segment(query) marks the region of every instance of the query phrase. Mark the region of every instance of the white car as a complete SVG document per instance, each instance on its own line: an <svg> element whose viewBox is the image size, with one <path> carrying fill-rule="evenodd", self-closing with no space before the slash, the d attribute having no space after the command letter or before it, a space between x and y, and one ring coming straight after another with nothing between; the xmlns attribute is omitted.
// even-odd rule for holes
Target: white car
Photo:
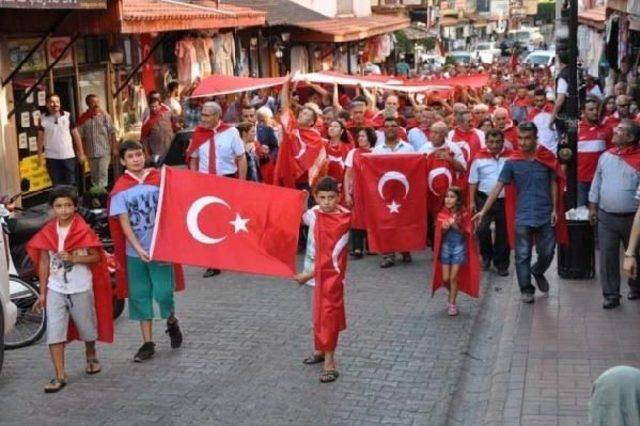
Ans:
<svg viewBox="0 0 640 426"><path fill-rule="evenodd" d="M476 49L473 54L475 59L483 63L490 64L497 58L501 57L501 50L497 47L495 42L481 42L476 45Z"/></svg>
<svg viewBox="0 0 640 426"><path fill-rule="evenodd" d="M445 60L445 64L460 64L469 65L473 59L471 53L464 51L452 51L447 54Z"/></svg>
<svg viewBox="0 0 640 426"><path fill-rule="evenodd" d="M524 62L528 64L532 64L536 66L543 66L552 68L555 64L555 60L556 52L552 50L536 50L527 55Z"/></svg>

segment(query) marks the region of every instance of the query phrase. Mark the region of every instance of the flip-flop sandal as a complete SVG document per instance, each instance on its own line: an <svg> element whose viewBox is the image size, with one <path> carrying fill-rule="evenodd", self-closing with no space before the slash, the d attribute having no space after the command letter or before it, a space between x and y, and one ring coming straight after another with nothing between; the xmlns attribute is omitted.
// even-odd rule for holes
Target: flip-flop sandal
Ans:
<svg viewBox="0 0 640 426"><path fill-rule="evenodd" d="M324 362L325 357L322 355L313 354L302 361L304 362L303 363L307 365L311 365L320 363Z"/></svg>
<svg viewBox="0 0 640 426"><path fill-rule="evenodd" d="M339 376L339 374L337 370L325 370L320 377L320 382L323 383L327 383L334 382Z"/></svg>
<svg viewBox="0 0 640 426"><path fill-rule="evenodd" d="M87 360L87 364L86 373L90 375L92 375L97 374L101 372L101 366L99 360L96 358L92 358L94 359L89 359Z"/></svg>
<svg viewBox="0 0 640 426"><path fill-rule="evenodd" d="M45 393L56 393L66 386L66 381L63 379L53 378L49 383L45 385L44 390Z"/></svg>

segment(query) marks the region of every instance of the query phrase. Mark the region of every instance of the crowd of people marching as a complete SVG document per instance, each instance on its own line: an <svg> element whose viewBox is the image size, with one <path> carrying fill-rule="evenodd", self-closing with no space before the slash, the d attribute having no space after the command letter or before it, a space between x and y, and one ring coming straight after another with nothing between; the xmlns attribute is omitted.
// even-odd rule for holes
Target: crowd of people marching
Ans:
<svg viewBox="0 0 640 426"><path fill-rule="evenodd" d="M283 86L211 99L183 97L177 82L169 85L166 98L152 91L140 141L117 143L113 123L94 95L87 97L88 110L75 123L54 94L49 96L37 143L53 182L51 204L57 216L31 244L32 256L39 266L42 294L37 306L47 309L48 335L56 376L44 389L53 393L65 386L64 351L70 314L76 327L70 335L86 342L88 374L100 372L94 340L112 341L114 330L100 294L87 284L104 278L104 259L97 250L99 242L75 212L75 160L90 161L92 183L108 187L107 172L112 157L126 169L111 188L110 204L111 228L119 258L118 291L129 297L129 318L140 322L143 343L133 360L146 361L156 352L152 334L153 302L158 304L174 349L182 344L182 334L175 314L173 292L185 286L181 268L151 260L149 253L158 201L160 178L157 170L147 167L149 160L159 165L169 152L178 133L192 132L185 157L187 167L198 172L302 189L310 192L309 210L304 214L301 241L305 253L303 270L293 278L310 289L311 309L318 310L319 292L330 293L332 308L323 321L331 321L331 334L315 338L315 352L303 361L307 364L324 363L321 382L332 382L339 377L333 356L340 331L346 327L342 283L314 283L314 264L319 255L313 237L322 224L317 215L352 213L350 255L355 261L369 253L366 231L356 213L361 210L355 176L365 154L421 154L427 158L429 235L434 252L434 288L448 288L447 314L458 315L457 291L478 297L481 270L508 277L512 249L515 253L515 272L524 303L535 303L534 292L548 293L550 287L545 274L552 261L556 244L568 242L563 201L566 188L566 112L569 80L566 56L559 55L555 79L549 69L498 62L484 66L454 65L434 77L461 77L488 74L486 85L452 88L446 95L435 92L412 94L372 88L285 80ZM640 197L640 125L631 108L633 98L627 94L626 75L621 74L610 95L589 77L578 128L578 204L588 206L592 223L598 227L599 271L606 310L620 305L619 243L626 247L624 266L630 275L628 300L640 299L640 282L636 278L640 216L636 215ZM397 253L380 253L380 269L397 266ZM405 263L413 261L410 252L402 252L399 259ZM204 277L216 276L221 271L209 268ZM534 246L537 256L532 265Z"/></svg>

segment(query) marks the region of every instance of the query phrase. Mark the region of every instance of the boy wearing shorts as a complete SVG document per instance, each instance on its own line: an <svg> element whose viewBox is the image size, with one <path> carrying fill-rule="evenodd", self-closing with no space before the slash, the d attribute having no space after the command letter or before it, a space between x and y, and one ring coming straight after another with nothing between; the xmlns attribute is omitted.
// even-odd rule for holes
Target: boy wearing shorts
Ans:
<svg viewBox="0 0 640 426"><path fill-rule="evenodd" d="M107 263L99 238L76 212L78 197L75 188L68 186L57 186L51 191L50 202L56 217L46 224L28 243L27 251L37 268L40 281L40 295L34 306L35 311L46 310L47 340L56 376L43 388L46 393L56 393L66 386L66 381L64 353L66 343L78 339L85 341L86 363L86 374L98 374L102 369L97 357L95 341L113 342L112 294Z"/></svg>
<svg viewBox="0 0 640 426"><path fill-rule="evenodd" d="M167 320L167 333L170 338L172 348L179 348L182 343L182 334L175 314L174 291L184 286L182 269L171 264L151 260L149 254L159 196L160 173L155 169L145 169L145 157L142 145L134 141L125 141L120 148L120 161L126 170L115 184L110 195L109 206L110 226L119 267L117 275L117 293L119 297L129 297L129 318L140 322L143 344L134 356L134 362L142 362L151 358L155 353L155 344L152 337L152 321L154 317L154 301L156 302L160 317Z"/></svg>

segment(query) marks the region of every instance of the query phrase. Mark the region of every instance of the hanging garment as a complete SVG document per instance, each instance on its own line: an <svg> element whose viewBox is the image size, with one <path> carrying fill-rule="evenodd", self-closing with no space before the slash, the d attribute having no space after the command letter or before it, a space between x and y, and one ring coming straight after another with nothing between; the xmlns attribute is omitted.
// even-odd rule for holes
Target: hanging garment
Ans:
<svg viewBox="0 0 640 426"><path fill-rule="evenodd" d="M196 49L191 38L186 38L176 43L175 53L177 58L178 78L179 83L184 87L190 86L195 79L200 75L200 69L197 57Z"/></svg>
<svg viewBox="0 0 640 426"><path fill-rule="evenodd" d="M211 75L211 64L209 54L209 50L206 44L207 43L205 38L198 38L194 40L194 44L196 51L197 62L198 62L201 74L200 77L203 78Z"/></svg>
<svg viewBox="0 0 640 426"><path fill-rule="evenodd" d="M297 70L301 73L308 73L309 55L306 46L297 45L291 48L290 52L291 64L291 73L295 73Z"/></svg>

